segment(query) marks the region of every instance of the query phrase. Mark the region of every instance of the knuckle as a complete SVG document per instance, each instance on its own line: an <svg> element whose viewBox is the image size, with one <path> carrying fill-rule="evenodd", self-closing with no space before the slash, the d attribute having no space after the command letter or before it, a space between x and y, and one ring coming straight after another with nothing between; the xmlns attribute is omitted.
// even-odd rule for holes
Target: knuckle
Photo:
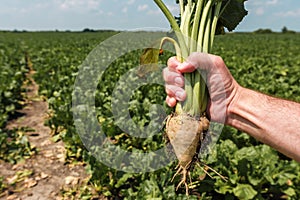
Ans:
<svg viewBox="0 0 300 200"><path fill-rule="evenodd" d="M214 64L217 66L223 66L224 65L224 61L221 56L217 56L215 55L213 59Z"/></svg>
<svg viewBox="0 0 300 200"><path fill-rule="evenodd" d="M168 67L170 65L174 62L174 57L170 57L167 62Z"/></svg>
<svg viewBox="0 0 300 200"><path fill-rule="evenodd" d="M179 62L176 57L172 56L174 57L169 58L167 62L167 64L168 68L173 70L176 69L176 68L179 63Z"/></svg>
<svg viewBox="0 0 300 200"><path fill-rule="evenodd" d="M168 72L168 68L164 68L162 72L164 80L165 79L166 80Z"/></svg>
<svg viewBox="0 0 300 200"><path fill-rule="evenodd" d="M173 95L174 91L173 93L171 85L166 84L165 86L165 90L168 96L173 96Z"/></svg>

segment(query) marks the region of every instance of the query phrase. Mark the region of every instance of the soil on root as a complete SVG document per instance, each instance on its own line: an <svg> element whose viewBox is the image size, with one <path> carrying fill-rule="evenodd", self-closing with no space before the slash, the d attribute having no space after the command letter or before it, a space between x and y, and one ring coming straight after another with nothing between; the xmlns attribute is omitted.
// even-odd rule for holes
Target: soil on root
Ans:
<svg viewBox="0 0 300 200"><path fill-rule="evenodd" d="M187 114L183 113L178 115L172 115L168 117L166 125L166 134L172 146L176 156L179 162L177 168L176 166L177 171L174 176L172 180L179 174L182 176L180 181L176 189L177 190L183 183L185 186L187 196L189 191L188 182L188 178L190 173L189 171L195 160L197 160L196 156L201 146L201 142L202 142L205 136L209 126L209 122L205 115L202 116L198 119Z"/></svg>

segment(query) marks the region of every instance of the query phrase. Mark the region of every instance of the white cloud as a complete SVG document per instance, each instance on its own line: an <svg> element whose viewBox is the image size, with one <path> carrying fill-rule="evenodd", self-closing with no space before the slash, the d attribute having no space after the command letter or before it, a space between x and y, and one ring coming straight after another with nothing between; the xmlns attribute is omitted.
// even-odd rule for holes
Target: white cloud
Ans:
<svg viewBox="0 0 300 200"><path fill-rule="evenodd" d="M53 5L49 2L41 2L39 3L34 3L36 4L29 3L25 4L20 6L21 5L9 6L8 4L7 8L4 4L4 6L1 6L0 10L1 14L9 14L13 13L24 14L30 14L34 12L36 13L40 13L42 10L49 9L47 10L51 9L51 5Z"/></svg>
<svg viewBox="0 0 300 200"><path fill-rule="evenodd" d="M264 4L264 2L262 1L246 1L246 5L251 6L260 6Z"/></svg>
<svg viewBox="0 0 300 200"><path fill-rule="evenodd" d="M31 11L31 9L27 8L20 8L20 10L19 8L17 12L23 14L29 14Z"/></svg>
<svg viewBox="0 0 300 200"><path fill-rule="evenodd" d="M122 10L122 13L127 13L128 12L128 8L126 7L125 6Z"/></svg>
<svg viewBox="0 0 300 200"><path fill-rule="evenodd" d="M146 4L142 4L144 5L139 5L138 7L138 11L144 11L148 9L150 7Z"/></svg>
<svg viewBox="0 0 300 200"><path fill-rule="evenodd" d="M260 16L261 15L265 14L264 13L264 8L262 7L258 7L260 8L255 9L255 14Z"/></svg>
<svg viewBox="0 0 300 200"><path fill-rule="evenodd" d="M180 11L180 7L179 6L174 4L170 5L167 4L167 6L171 12L172 13L177 15L177 13L178 15Z"/></svg>
<svg viewBox="0 0 300 200"><path fill-rule="evenodd" d="M163 13L158 9L156 10L150 10L146 13L149 15L159 15Z"/></svg>
<svg viewBox="0 0 300 200"><path fill-rule="evenodd" d="M167 8L169 9L172 14L176 16L179 15L180 9L179 5L178 5L174 3L175 4L166 4ZM160 10L157 6L155 10L155 8L153 9L146 9L148 10L147 13L149 15L163 15L161 10Z"/></svg>
<svg viewBox="0 0 300 200"><path fill-rule="evenodd" d="M51 4L50 2L39 2L41 3L36 3L34 6L35 8L40 9L48 8L52 5Z"/></svg>
<svg viewBox="0 0 300 200"><path fill-rule="evenodd" d="M78 9L93 9L97 8L100 4L101 1L97 0L63 0L56 0L57 3L58 1L59 7L59 8L63 10Z"/></svg>
<svg viewBox="0 0 300 200"><path fill-rule="evenodd" d="M270 5L274 6L279 4L279 1L277 0L270 0L266 1L246 1L246 5L253 6L272 6Z"/></svg>
<svg viewBox="0 0 300 200"><path fill-rule="evenodd" d="M134 4L135 2L135 0L128 0L127 4L130 5Z"/></svg>
<svg viewBox="0 0 300 200"><path fill-rule="evenodd" d="M269 0L265 1L247 1L247 4L246 4L248 8L247 10L249 10L249 13L253 13L258 16L265 14L265 12L280 6L279 4L280 4L279 0Z"/></svg>
<svg viewBox="0 0 300 200"><path fill-rule="evenodd" d="M298 10L292 10L284 12L280 12L277 14L275 15L282 17L300 17L300 9L296 9Z"/></svg>
<svg viewBox="0 0 300 200"><path fill-rule="evenodd" d="M278 0L270 0L265 3L267 5L277 5L279 3Z"/></svg>

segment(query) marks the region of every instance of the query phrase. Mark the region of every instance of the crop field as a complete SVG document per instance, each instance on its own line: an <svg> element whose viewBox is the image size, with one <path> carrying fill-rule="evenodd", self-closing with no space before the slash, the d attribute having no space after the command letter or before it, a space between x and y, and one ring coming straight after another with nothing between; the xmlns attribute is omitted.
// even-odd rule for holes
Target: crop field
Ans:
<svg viewBox="0 0 300 200"><path fill-rule="evenodd" d="M180 187L176 192L176 186L180 180L176 177L171 183L171 180L175 173L176 162L171 163L160 169L144 173L132 173L115 170L97 160L87 149L79 136L73 119L72 96L75 82L79 69L83 68L82 64L90 52L101 42L118 33L112 31L86 32L0 32L0 162L18 163L31 157L34 151L26 138L26 126L15 130L7 130L6 126L9 121L18 117L18 110L25 106L23 84L27 79L26 74L32 67L35 71L33 78L39 86L39 95L48 103L50 111L50 118L44 122L51 130L53 140L63 142L66 149L65 156L66 165L83 163L89 175L88 182L71 191L61 191L60 195L69 197L73 195L75 199L92 199L95 194L99 195L99 199L251 199L300 199L300 165L269 147L259 142L242 132L227 126L224 127L216 145L208 157L203 160L210 167L227 178L227 182L223 180L215 173L208 170L210 176L206 175L201 168L195 167L192 171L191 175L193 182L190 186L190 197L185 196L185 187ZM216 36L212 52L222 57L234 77L240 85L274 96L300 102L300 34L283 34L279 33L265 34L243 33L228 33L228 34ZM122 130L115 121L113 116L112 105L113 92L120 77L133 68L139 65L141 50L130 52L114 61L106 70L99 81L95 95L96 118L89 119L101 123L102 129L106 136L115 145L129 152L148 152L157 150L165 146L163 130L159 134L146 138L131 137L129 132ZM133 121L141 127L149 124L158 111L150 109L152 104L161 104L168 114L173 111L164 102L166 95L163 86L156 84L150 84L139 87L131 94L127 109ZM0 195L9 187L2 173L0 171ZM164 65L171 53L166 51L160 58ZM122 164L122 154L116 154L111 156ZM97 135L90 133L88 140L97 140ZM285 139L285 130L282 126L282 139ZM138 168L141 163L130 163ZM94 94L86 94L86 98L90 98ZM147 162L159 162L151 159Z"/></svg>

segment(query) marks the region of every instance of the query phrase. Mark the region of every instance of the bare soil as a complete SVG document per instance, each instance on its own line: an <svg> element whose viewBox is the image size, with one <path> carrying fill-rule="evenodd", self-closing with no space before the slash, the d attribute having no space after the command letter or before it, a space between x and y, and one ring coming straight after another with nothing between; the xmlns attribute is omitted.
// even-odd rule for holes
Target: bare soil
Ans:
<svg viewBox="0 0 300 200"><path fill-rule="evenodd" d="M37 153L20 163L14 165L0 160L0 174L4 179L4 184L7 185L7 189L0 195L0 199L16 199L36 200L40 199L44 200L51 199L63 199L61 192L63 188L75 187L88 179L88 175L85 171L84 165L74 165L66 164L65 159L65 149L62 141L57 142L53 142L50 128L44 125L45 120L49 115L48 105L46 101L41 98L38 93L39 87L31 77L34 71L31 71L28 75L29 82L26 85L25 101L26 105L20 112L22 116L9 122L6 129L10 129L22 127L27 127L34 130L26 133L30 143L33 146L37 148ZM16 184L11 184L13 182Z"/></svg>

